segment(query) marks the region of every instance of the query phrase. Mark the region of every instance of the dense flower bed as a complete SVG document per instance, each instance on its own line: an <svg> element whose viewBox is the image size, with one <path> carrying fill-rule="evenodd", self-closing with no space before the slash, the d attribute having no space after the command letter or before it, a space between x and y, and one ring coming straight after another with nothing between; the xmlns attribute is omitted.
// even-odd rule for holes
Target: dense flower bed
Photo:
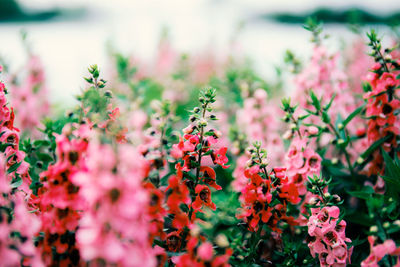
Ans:
<svg viewBox="0 0 400 267"><path fill-rule="evenodd" d="M0 164L0 266L317 266L400 266L400 163L399 158L400 124L400 51L395 40L393 47L384 48L374 31L368 32L365 46L361 39L341 51L330 52L320 37L320 25L311 23L306 27L313 33L312 57L302 62L290 51L284 60L291 70L295 87L291 98L285 98L282 88L286 82L270 83L257 76L252 68L236 57L216 61L212 55L196 57L181 56L163 39L156 62L146 65L135 59L113 52L109 58L115 63L109 70L111 78L105 82L97 65L89 66L86 89L77 97L78 105L61 116L54 116L46 96L45 70L41 66L39 57L29 54L26 71L14 73L0 66L4 83L0 81Z"/></svg>

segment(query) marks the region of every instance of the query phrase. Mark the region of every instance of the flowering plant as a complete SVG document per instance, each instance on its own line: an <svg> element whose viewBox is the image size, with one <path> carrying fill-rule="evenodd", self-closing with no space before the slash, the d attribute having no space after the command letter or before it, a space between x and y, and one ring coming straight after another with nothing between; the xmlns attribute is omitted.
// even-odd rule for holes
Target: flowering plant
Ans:
<svg viewBox="0 0 400 267"><path fill-rule="evenodd" d="M4 70L5 81L0 83L0 266L213 266L400 266L400 163L399 159L400 125L400 54L398 45L385 49L374 30L367 34L368 42L365 46L359 41L345 51L331 52L325 44L320 23L310 20L305 27L312 33L313 46L311 60L302 62L293 52L286 52L285 62L292 68L294 89L292 98L284 97L281 88L288 82L271 83L260 78L252 68L239 59L214 61L207 57L199 58L181 57L163 38L154 64L144 64L139 60L113 51L114 66L108 82L103 80L98 65L90 66L85 88L77 98L78 104L61 115L47 114L49 118L43 118L48 102L39 96L45 92L45 74L38 57L31 57L23 84L12 81L13 74ZM30 93L37 94L30 104L44 108L34 116L20 105ZM359 52L370 49L370 55Z"/></svg>

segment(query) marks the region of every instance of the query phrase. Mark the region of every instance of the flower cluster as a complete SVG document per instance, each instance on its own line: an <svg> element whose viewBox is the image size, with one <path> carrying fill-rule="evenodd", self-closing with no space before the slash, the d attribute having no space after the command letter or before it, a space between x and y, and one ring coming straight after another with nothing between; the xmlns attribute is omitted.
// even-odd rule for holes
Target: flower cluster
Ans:
<svg viewBox="0 0 400 267"><path fill-rule="evenodd" d="M24 160L26 154L19 150L19 136L18 129L14 127L14 115L13 108L10 109L7 105L5 84L0 81L0 101L1 105L0 114L0 133L1 131L0 143L2 147L2 154L0 154L0 226L1 230L0 243L0 257L4 266L16 266L21 263L30 264L33 266L43 266L34 246L33 240L40 228L40 220L31 212L26 199L30 200L29 193L29 187L31 180L28 172L29 166ZM0 64L0 74L3 68Z"/></svg>
<svg viewBox="0 0 400 267"><path fill-rule="evenodd" d="M293 64L295 76L295 104L289 99L282 99L284 125L278 120L279 113L272 98L278 95L284 84L282 79L273 84L263 80L249 66L232 60L220 74L216 60L206 57L195 63L185 55L181 57L168 43L161 42L155 67L146 70L121 54L115 53L117 77L111 80L113 88L108 90L96 64L89 67L90 76L85 79L89 85L78 97L79 105L62 115L45 119L39 137L32 131L47 108L46 100L35 99L45 92L44 71L36 57L31 57L26 81L14 80L10 101L17 105L16 116L7 102L7 89L0 83L0 265L11 266L196 266L200 267L241 266L344 266L348 264L366 266L399 266L400 200L399 122L400 100L400 51L396 45L393 49L383 49L374 31L368 34L373 57L368 58L361 53L368 47L357 42L351 56L344 51L331 53L321 42L321 25L310 19L304 27L312 32L316 44L310 61L303 64L289 51L284 61ZM365 84L362 80L371 58L376 60ZM41 111L30 117L21 104L28 102L27 108ZM207 83L217 88L207 87L198 94L199 84ZM14 125L14 120L22 125L22 135ZM22 77L25 68L14 77ZM180 119L190 121L184 127ZM222 97L216 100L217 89Z"/></svg>
<svg viewBox="0 0 400 267"><path fill-rule="evenodd" d="M322 160L320 156L311 148L306 138L295 137L292 141L286 155L285 160L287 170L287 174L291 182L296 186L298 191L300 195L305 195L307 192L306 183L308 176L318 175L321 171L321 164Z"/></svg>
<svg viewBox="0 0 400 267"><path fill-rule="evenodd" d="M0 230L0 257L2 262L1 264L5 266L19 266L22 262L25 264L29 264L32 266L43 266L41 261L34 246L33 239L40 229L40 220L32 213L28 209L27 204L24 200L23 195L19 194L12 194L12 189L7 178L6 170L4 169L5 163L4 157L1 154L0 159L1 168L0 169Z"/></svg>
<svg viewBox="0 0 400 267"><path fill-rule="evenodd" d="M29 164L24 161L25 153L19 150L20 138L19 129L14 126L14 121L15 117L13 108L8 107L6 95L7 91L4 84L0 80L0 133L1 131L0 141L3 145L2 151L6 159L5 161L8 172L7 176L8 182L12 182L12 188L20 187L18 188L29 195L29 187L31 180L28 172ZM0 74L2 70L2 66L0 64Z"/></svg>
<svg viewBox="0 0 400 267"><path fill-rule="evenodd" d="M334 204L340 202L340 197L336 195L332 196L327 192L323 192L323 188L327 186L329 182L314 175L314 178L310 178L311 193L315 194L313 199L310 201L311 209L311 215L308 219L307 225L308 231L308 246L313 257L318 253L320 266L346 266L346 263L351 261L350 260L353 248L348 248L348 243L352 241L345 236L346 222L340 218L340 209Z"/></svg>
<svg viewBox="0 0 400 267"><path fill-rule="evenodd" d="M57 150L57 162L49 166L48 170L41 174L41 181L43 185L38 191L38 196L35 200L42 224L41 230L42 234L39 238L39 246L41 250L43 260L46 265L77 265L80 261L80 254L76 244L75 233L78 227L78 223L81 216L81 212L85 209L85 203L82 197L78 193L80 188L73 182L72 177L81 170L85 166L84 155L88 145L87 140L81 139L72 139L72 136L65 132L56 138Z"/></svg>
<svg viewBox="0 0 400 267"><path fill-rule="evenodd" d="M294 218L286 214L288 204L298 204L300 200L298 191L295 184L290 181L286 175L286 168L275 168L268 174L266 167L266 151L260 148L260 143L255 143L254 148L250 148L251 159L248 163L248 167L245 171L245 175L249 180L247 185L242 189L240 199L242 204L242 208L237 216L245 221L248 225L250 231L258 231L260 225L260 221L265 224L273 231L277 233L283 232L278 227L280 222L284 221L292 225L296 224Z"/></svg>
<svg viewBox="0 0 400 267"><path fill-rule="evenodd" d="M314 258L318 253L321 266L344 266L350 261L351 251L349 251L346 242L350 242L351 240L345 236L346 221L342 220L339 221L340 209L336 206L329 206L331 207L316 208L312 209L312 213L307 224L310 242L308 244L311 253Z"/></svg>
<svg viewBox="0 0 400 267"><path fill-rule="evenodd" d="M265 90L261 89L257 89L252 97L247 98L244 103L244 107L237 112L237 124L244 132L249 142L261 141L269 153L275 156L270 159L271 160L270 164L274 166L282 164L284 156L283 151L284 151L283 142L279 135L280 126L277 115L280 111L280 109L272 103L267 103L267 94ZM234 173L235 180L233 184L234 189L240 192L243 187L247 184L247 179L244 175L243 168L245 167L244 163L249 159L245 154L237 163L237 166Z"/></svg>
<svg viewBox="0 0 400 267"><path fill-rule="evenodd" d="M172 157L179 161L175 165L177 173L169 178L167 190L167 199L168 213L173 215L172 229L176 229L167 234L166 241L168 251L177 252L189 245L190 241L186 240L191 236L187 230L193 227L199 213L203 213L206 207L212 210L216 210L216 205L212 202L211 189L219 190L223 189L216 182L216 172L210 165L218 165L224 168L228 168L228 159L226 155L227 147L217 147L218 140L220 133L213 129L207 130L208 120L215 120L216 118L214 114L208 115L207 113L212 111L211 104L215 102L215 89L210 88L203 91L199 98L201 104L201 108L197 107L193 109L193 113L190 118L191 124L183 130L184 136L180 138L179 143L173 145L170 153ZM194 249L188 247L188 253L182 255L178 261L184 262L193 258L190 251ZM203 261L205 262L210 261L212 257L208 258Z"/></svg>
<svg viewBox="0 0 400 267"><path fill-rule="evenodd" d="M145 262L150 266L155 266L155 260L152 249L148 241L149 223L147 207L150 200L147 192L142 186L142 182L148 171L147 163L136 149L128 145L121 145L117 148L104 144L100 144L93 140L88 147L86 158L86 168L82 169L73 176L73 181L79 188L79 196L86 201L86 209L79 222L79 228L76 234L76 239L83 259L92 263L96 266L101 261L122 266L140 266Z"/></svg>
<svg viewBox="0 0 400 267"><path fill-rule="evenodd" d="M366 111L366 115L369 119L368 122L367 135L368 141L370 145L384 138L382 146L386 152L392 151L398 146L396 137L400 134L399 130L400 122L396 115L397 111L400 107L400 101L396 97L396 89L399 87L400 83L396 76L400 73L399 63L396 59L391 59L390 54L385 55L381 53L381 43L373 30L368 36L370 40L369 44L372 48L376 63L372 66L372 70L366 78L370 84L369 92L365 93L363 97L367 100ZM377 149L369 166L369 174L382 174L384 169L383 157Z"/></svg>

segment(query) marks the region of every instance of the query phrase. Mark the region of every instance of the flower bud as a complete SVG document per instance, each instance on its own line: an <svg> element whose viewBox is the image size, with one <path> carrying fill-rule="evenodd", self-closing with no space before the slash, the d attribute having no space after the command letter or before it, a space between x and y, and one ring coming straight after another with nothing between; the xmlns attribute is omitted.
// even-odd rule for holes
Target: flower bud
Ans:
<svg viewBox="0 0 400 267"><path fill-rule="evenodd" d="M369 231L373 233L379 232L378 231L378 227L375 225L374 225L370 227Z"/></svg>
<svg viewBox="0 0 400 267"><path fill-rule="evenodd" d="M319 131L317 127L313 126L311 126L307 128L308 133L311 135L317 135Z"/></svg>
<svg viewBox="0 0 400 267"><path fill-rule="evenodd" d="M334 201L337 203L341 201L341 199L339 195L336 194L332 196Z"/></svg>
<svg viewBox="0 0 400 267"><path fill-rule="evenodd" d="M198 123L198 126L201 127L206 127L208 123L206 122L208 121L203 118L201 118Z"/></svg>
<svg viewBox="0 0 400 267"><path fill-rule="evenodd" d="M246 163L246 167L248 168L252 166L253 165L253 161L252 160L248 160Z"/></svg>
<svg viewBox="0 0 400 267"><path fill-rule="evenodd" d="M332 158L331 161L332 164L334 165L338 164L338 158Z"/></svg>
<svg viewBox="0 0 400 267"><path fill-rule="evenodd" d="M390 227L390 223L388 222L384 222L383 225L384 228L386 229Z"/></svg>
<svg viewBox="0 0 400 267"><path fill-rule="evenodd" d="M199 235L201 231L200 227L196 224L194 224L190 230L191 235L193 236L197 236Z"/></svg>
<svg viewBox="0 0 400 267"><path fill-rule="evenodd" d="M216 238L215 237L215 242L219 247L224 248L229 246L229 242L227 238L224 234L218 234Z"/></svg>
<svg viewBox="0 0 400 267"><path fill-rule="evenodd" d="M364 159L360 156L357 160L357 164L362 164L364 161Z"/></svg>
<svg viewBox="0 0 400 267"><path fill-rule="evenodd" d="M289 130L285 132L282 137L284 140L287 140L291 138L292 136L293 135L291 130Z"/></svg>
<svg viewBox="0 0 400 267"><path fill-rule="evenodd" d="M314 197L310 198L308 203L311 205L316 205L318 201L318 199Z"/></svg>
<svg viewBox="0 0 400 267"><path fill-rule="evenodd" d="M193 125L190 125L188 126L182 130L183 132L183 133L187 134L191 134L192 133L194 129Z"/></svg>

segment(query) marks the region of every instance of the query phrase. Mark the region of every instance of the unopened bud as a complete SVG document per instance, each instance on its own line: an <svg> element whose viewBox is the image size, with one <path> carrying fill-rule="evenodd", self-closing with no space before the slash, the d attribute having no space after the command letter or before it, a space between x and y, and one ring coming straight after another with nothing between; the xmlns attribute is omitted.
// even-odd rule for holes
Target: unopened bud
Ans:
<svg viewBox="0 0 400 267"><path fill-rule="evenodd" d="M383 225L384 228L386 229L390 227L390 223L388 222L384 222Z"/></svg>
<svg viewBox="0 0 400 267"><path fill-rule="evenodd" d="M224 234L218 234L216 238L215 239L215 243L220 247L224 248L229 246L229 242L227 238Z"/></svg>
<svg viewBox="0 0 400 267"><path fill-rule="evenodd" d="M253 165L253 161L252 160L248 160L246 163L246 167L248 167L248 168L252 166Z"/></svg>
<svg viewBox="0 0 400 267"><path fill-rule="evenodd" d="M385 57L385 60L388 61L392 60L392 56L389 54L388 53Z"/></svg>
<svg viewBox="0 0 400 267"><path fill-rule="evenodd" d="M396 220L392 223L395 225L399 227L400 227L400 220Z"/></svg>
<svg viewBox="0 0 400 267"><path fill-rule="evenodd" d="M317 190L317 187L316 186L312 186L312 190L315 191Z"/></svg>
<svg viewBox="0 0 400 267"><path fill-rule="evenodd" d="M339 130L342 130L344 127L345 126L341 123L339 123L337 127L338 127Z"/></svg>
<svg viewBox="0 0 400 267"><path fill-rule="evenodd" d="M220 138L222 135L221 131L215 130L214 133L215 137Z"/></svg>
<svg viewBox="0 0 400 267"><path fill-rule="evenodd" d="M194 224L190 230L191 235L193 236L197 236L199 235L201 231L200 227L196 224Z"/></svg>
<svg viewBox="0 0 400 267"><path fill-rule="evenodd" d="M183 132L183 133L187 134L191 134L192 133L194 129L193 125L190 125L188 126L182 130Z"/></svg>
<svg viewBox="0 0 400 267"><path fill-rule="evenodd" d="M307 128L308 133L311 135L317 135L319 131L317 127L313 126L311 126Z"/></svg>
<svg viewBox="0 0 400 267"><path fill-rule="evenodd" d="M206 127L208 123L206 122L208 121L203 118L201 118L198 123L198 126L201 127Z"/></svg>
<svg viewBox="0 0 400 267"><path fill-rule="evenodd" d="M378 227L375 225L374 225L370 227L369 231L373 233L379 232L378 231Z"/></svg>
<svg viewBox="0 0 400 267"><path fill-rule="evenodd" d="M282 137L284 140L287 140L291 138L292 136L293 135L291 130L289 130L285 132Z"/></svg>
<svg viewBox="0 0 400 267"><path fill-rule="evenodd" d="M364 161L364 159L360 156L357 160L358 165L359 164L362 164Z"/></svg>
<svg viewBox="0 0 400 267"><path fill-rule="evenodd" d="M262 166L265 167L269 164L269 161L267 159L263 159L261 163Z"/></svg>
<svg viewBox="0 0 400 267"><path fill-rule="evenodd" d="M341 201L341 199L339 195L336 194L332 196L334 201L337 203Z"/></svg>
<svg viewBox="0 0 400 267"><path fill-rule="evenodd" d="M334 165L338 164L338 158L332 158L331 161L332 164Z"/></svg>
<svg viewBox="0 0 400 267"><path fill-rule="evenodd" d="M312 197L311 199L310 197L309 204L312 205L316 205L318 201L318 199L314 197Z"/></svg>
<svg viewBox="0 0 400 267"><path fill-rule="evenodd" d="M327 198L331 197L331 195L328 191L327 193L324 193L324 197Z"/></svg>

